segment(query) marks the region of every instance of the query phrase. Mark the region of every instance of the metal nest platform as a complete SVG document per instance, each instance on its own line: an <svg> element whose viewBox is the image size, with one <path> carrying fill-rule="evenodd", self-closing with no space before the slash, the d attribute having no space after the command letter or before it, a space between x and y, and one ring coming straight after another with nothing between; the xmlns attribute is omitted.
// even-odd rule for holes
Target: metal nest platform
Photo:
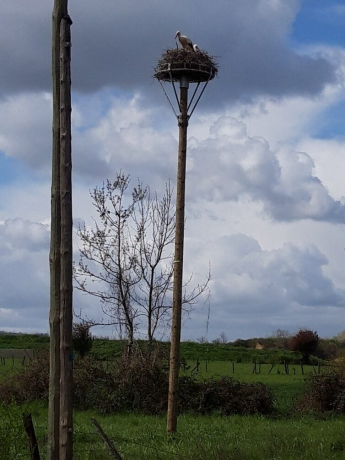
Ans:
<svg viewBox="0 0 345 460"><path fill-rule="evenodd" d="M198 83L207 82L213 79L218 73L218 68L214 57L209 55L205 52L182 49L167 49L162 55L155 70L154 78L160 81L173 82L179 81L182 78L188 78L189 82L194 83Z"/></svg>

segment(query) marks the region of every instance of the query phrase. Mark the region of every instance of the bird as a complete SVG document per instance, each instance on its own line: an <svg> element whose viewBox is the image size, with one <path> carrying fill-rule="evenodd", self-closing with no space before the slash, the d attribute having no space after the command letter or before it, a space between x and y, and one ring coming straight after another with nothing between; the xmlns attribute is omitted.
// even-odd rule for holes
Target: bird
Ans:
<svg viewBox="0 0 345 460"><path fill-rule="evenodd" d="M185 36L186 35L181 35L180 31L177 31L176 36L175 34L175 39L178 38L181 45L184 49L186 49L193 50L193 44L189 37Z"/></svg>
<svg viewBox="0 0 345 460"><path fill-rule="evenodd" d="M193 48L195 52L200 52L200 50L197 44L195 44L194 43Z"/></svg>

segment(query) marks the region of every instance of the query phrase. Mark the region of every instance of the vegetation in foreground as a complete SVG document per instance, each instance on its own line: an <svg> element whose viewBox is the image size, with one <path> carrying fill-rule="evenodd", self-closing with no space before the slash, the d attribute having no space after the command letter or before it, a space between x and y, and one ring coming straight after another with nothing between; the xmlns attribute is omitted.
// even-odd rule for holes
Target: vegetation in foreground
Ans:
<svg viewBox="0 0 345 460"><path fill-rule="evenodd" d="M166 435L166 421L164 416L148 416L129 414L101 416L94 412L75 412L75 429L74 444L76 460L111 460L110 456L91 422L92 417L96 418L111 439L125 460L150 460L154 459L169 460L180 458L192 460L271 460L316 460L345 459L345 417L326 417L319 419L310 416L277 419L258 416L235 416L231 417L183 415L179 417L178 433L173 437ZM32 413L43 460L45 458L47 409L41 404L26 404L21 407L14 405L9 408L0 407L0 460L14 460L28 457L27 442L22 425L22 412L26 410Z"/></svg>
<svg viewBox="0 0 345 460"><path fill-rule="evenodd" d="M290 364L290 373L285 375L285 365L277 363L269 374L272 365L262 364L259 372L253 373L254 368L253 361L236 363L234 376L232 363L227 360L208 361L201 362L198 376L185 394L188 402L191 395L200 397L200 387L193 387L205 378L214 383L201 389L202 398L196 401L201 415L182 414L179 418L179 432L173 438L165 433L165 415L145 415L137 413L117 413L118 408L109 415L99 415L107 411L108 407L99 407L97 412L89 410L75 413L75 458L82 460L105 460L111 458L91 422L91 417L95 417L114 442L124 459L162 459L185 458L191 460L221 459L262 460L294 460L300 458L307 460L345 459L345 378L340 366L338 373L315 374L315 368L306 365L302 376L301 367ZM42 388L46 394L41 402L0 405L0 460L12 460L28 457L27 442L22 425L22 412L29 411L33 416L43 459L45 458L47 408L46 410L47 372L43 371L38 381L25 382L24 388ZM228 382L234 385L234 380L220 379L225 375L249 382L249 386L239 386L240 390L252 388L251 384L263 381L267 383L275 398L275 411L268 415L253 415L222 417L219 411L212 415L212 398L219 399ZM85 403L91 402L87 395L98 396L105 406L109 403L109 382L102 382L113 363L86 358L88 364L80 374L80 382L94 387L79 386L79 399ZM200 357L199 353L188 361L184 379L188 379L196 360ZM128 399L133 400L132 381L129 386L123 388ZM224 346L203 344L205 348L222 350ZM154 399L151 392L146 400L148 408ZM309 374L306 391L303 399L304 379ZM38 374L34 368L30 378L37 378ZM304 404L295 404L296 395ZM22 401L28 400L27 394L22 394ZM196 349L200 344L192 344L191 350ZM236 413L231 406L230 414ZM153 374L156 383L158 374ZM263 350L251 350L259 353ZM96 378L87 378L90 374ZM37 399L36 395L32 395L32 399ZM83 407L95 407L91 404ZM24 370L20 363L18 367Z"/></svg>

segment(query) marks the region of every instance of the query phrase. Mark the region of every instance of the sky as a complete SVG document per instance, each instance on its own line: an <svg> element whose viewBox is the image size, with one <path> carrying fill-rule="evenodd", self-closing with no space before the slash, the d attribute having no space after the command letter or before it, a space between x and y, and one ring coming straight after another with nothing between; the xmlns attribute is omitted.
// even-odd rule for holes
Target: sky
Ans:
<svg viewBox="0 0 345 460"><path fill-rule="evenodd" d="M314 329L323 337L332 337L345 329L345 108L345 5L339 0L218 0L210 3L204 0L161 2L155 1L69 0L69 12L72 19L72 91L74 252L78 261L78 224L92 225L96 214L89 191L122 171L161 194L168 180L174 186L176 178L178 135L177 121L158 83L153 78L154 68L164 49L176 47L175 34L179 29L219 62L219 75L209 84L190 121L188 135L184 274L187 280L193 274L193 283L203 282L211 266L210 302L201 301L183 323L182 338L214 340L224 332L228 340L272 335L278 328L294 333L300 328ZM51 154L52 99L50 62L52 1L37 0L27 9L26 0L3 0L0 21L0 262L0 331L48 332ZM74 290L74 308L87 317L100 318L100 307L96 299ZM96 334L112 336L113 331L108 328L98 328Z"/></svg>

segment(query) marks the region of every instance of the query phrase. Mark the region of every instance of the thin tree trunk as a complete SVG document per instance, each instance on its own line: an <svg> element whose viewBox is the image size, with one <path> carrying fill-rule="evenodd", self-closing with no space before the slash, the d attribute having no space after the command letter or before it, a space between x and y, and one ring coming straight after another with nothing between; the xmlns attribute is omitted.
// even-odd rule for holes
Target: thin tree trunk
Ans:
<svg viewBox="0 0 345 460"><path fill-rule="evenodd" d="M60 293L61 299L60 324L60 347L61 353L60 357L61 369L60 394L60 460L71 460L73 456L73 358L72 332L73 310L72 301L73 259L72 236L72 174L71 139L71 79L70 75L71 43L70 27L72 22L67 14L61 21L60 26L60 76L61 80L60 99L60 150L61 154L60 161L61 209L61 289Z"/></svg>
<svg viewBox="0 0 345 460"><path fill-rule="evenodd" d="M60 403L60 253L61 231L60 190L60 26L61 18L67 14L67 0L55 0L52 17L52 91L53 95L52 158L51 212L51 238L49 262L50 262L50 312L49 316L50 330L50 369L49 392L48 433L48 437L47 456L48 460L55 460L59 458L59 425Z"/></svg>
<svg viewBox="0 0 345 460"><path fill-rule="evenodd" d="M170 363L169 376L168 410L167 415L167 432L172 433L177 431L178 380L179 370L180 348L182 304L183 255L184 238L185 192L186 159L187 147L187 135L188 119L187 115L188 97L188 80L185 82L180 81L180 108L181 112L179 118L179 147L178 160L177 183L176 210L176 231L175 244L174 267L173 304L171 336Z"/></svg>

